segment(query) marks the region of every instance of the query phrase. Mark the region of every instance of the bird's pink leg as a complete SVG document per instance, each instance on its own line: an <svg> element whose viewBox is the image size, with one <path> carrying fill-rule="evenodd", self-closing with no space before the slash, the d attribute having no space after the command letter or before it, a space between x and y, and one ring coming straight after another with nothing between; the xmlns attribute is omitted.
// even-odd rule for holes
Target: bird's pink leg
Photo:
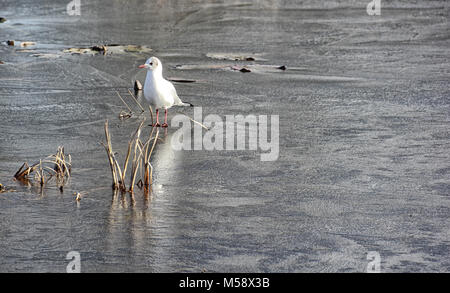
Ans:
<svg viewBox="0 0 450 293"><path fill-rule="evenodd" d="M164 124L163 122L162 127L166 127L164 128L168 127L167 120L167 114L168 112L166 108L165 110L165 115Z"/></svg>
<svg viewBox="0 0 450 293"><path fill-rule="evenodd" d="M159 120L159 109L156 109L156 124L152 125L154 127L160 127Z"/></svg>

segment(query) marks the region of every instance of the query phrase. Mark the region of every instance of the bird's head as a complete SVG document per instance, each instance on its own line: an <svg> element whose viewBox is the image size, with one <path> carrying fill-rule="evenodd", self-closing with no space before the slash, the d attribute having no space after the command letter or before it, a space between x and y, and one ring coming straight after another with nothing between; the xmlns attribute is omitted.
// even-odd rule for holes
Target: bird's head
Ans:
<svg viewBox="0 0 450 293"><path fill-rule="evenodd" d="M161 63L159 59L155 57L150 57L145 63L145 64L140 65L139 68L146 68L148 70L155 70L161 68Z"/></svg>

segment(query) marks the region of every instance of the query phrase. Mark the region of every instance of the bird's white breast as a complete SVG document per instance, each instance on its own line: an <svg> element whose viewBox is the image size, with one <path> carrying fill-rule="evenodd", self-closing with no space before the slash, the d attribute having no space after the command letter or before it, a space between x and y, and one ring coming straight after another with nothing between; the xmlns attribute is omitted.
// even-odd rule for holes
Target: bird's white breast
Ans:
<svg viewBox="0 0 450 293"><path fill-rule="evenodd" d="M174 103L174 98L172 94L169 89L165 87L165 83L163 77L159 78L154 76L153 72L148 72L144 86L144 96L147 101L151 104L157 108L161 108L166 109L170 108Z"/></svg>

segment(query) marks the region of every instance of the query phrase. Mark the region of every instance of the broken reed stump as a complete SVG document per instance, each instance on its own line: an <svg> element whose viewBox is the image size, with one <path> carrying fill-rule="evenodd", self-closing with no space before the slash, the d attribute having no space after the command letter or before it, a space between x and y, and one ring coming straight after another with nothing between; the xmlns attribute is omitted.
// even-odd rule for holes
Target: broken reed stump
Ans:
<svg viewBox="0 0 450 293"><path fill-rule="evenodd" d="M27 177L36 169L39 167L39 163L36 163L30 167L26 161L19 169L15 174L14 177L18 180L23 180L28 179Z"/></svg>
<svg viewBox="0 0 450 293"><path fill-rule="evenodd" d="M39 183L42 186L52 178L55 177L60 189L65 185L66 179L70 179L71 167L71 156L65 154L63 146L59 146L57 150L56 154L51 155L30 166L25 162L14 175L14 179L24 182L30 182L32 178L30 177L33 172L35 181Z"/></svg>
<svg viewBox="0 0 450 293"><path fill-rule="evenodd" d="M0 193L12 192L17 191L0 183Z"/></svg>
<svg viewBox="0 0 450 293"><path fill-rule="evenodd" d="M146 188L152 184L153 169L150 162L151 157L157 141L159 133L159 128L154 136L155 128L152 127L150 134L144 144L141 140L141 133L146 119L144 118L139 125L129 141L126 155L122 169L119 163L112 148L111 137L109 130L108 119L105 123L104 129L105 131L106 144L102 142L101 143L104 147L107 154L113 181L112 186L113 190L119 190L123 192L134 193L134 186L139 183L145 186ZM131 170L129 187L128 190L125 183L128 166L131 159ZM142 170L144 170L143 178L137 179L138 173L142 174Z"/></svg>
<svg viewBox="0 0 450 293"><path fill-rule="evenodd" d="M0 183L0 193L12 192L16 191L14 189L10 188L7 187Z"/></svg>
<svg viewBox="0 0 450 293"><path fill-rule="evenodd" d="M136 92L142 90L143 88L143 87L139 80L135 80L134 87L134 89Z"/></svg>

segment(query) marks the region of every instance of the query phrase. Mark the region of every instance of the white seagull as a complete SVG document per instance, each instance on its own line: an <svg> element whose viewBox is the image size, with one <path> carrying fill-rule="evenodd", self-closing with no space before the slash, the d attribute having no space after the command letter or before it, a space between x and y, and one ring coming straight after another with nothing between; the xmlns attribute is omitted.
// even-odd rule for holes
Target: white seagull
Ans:
<svg viewBox="0 0 450 293"><path fill-rule="evenodd" d="M139 68L147 68L147 74L143 90L145 99L156 108L156 122L153 126L160 127L158 126L168 127L167 120L167 110L173 106L194 106L191 104L182 102L178 96L175 88L173 84L167 80L163 78L162 71L162 63L157 57L151 57L144 64L139 66ZM164 122L161 126L159 123L159 109L165 109L165 117Z"/></svg>

